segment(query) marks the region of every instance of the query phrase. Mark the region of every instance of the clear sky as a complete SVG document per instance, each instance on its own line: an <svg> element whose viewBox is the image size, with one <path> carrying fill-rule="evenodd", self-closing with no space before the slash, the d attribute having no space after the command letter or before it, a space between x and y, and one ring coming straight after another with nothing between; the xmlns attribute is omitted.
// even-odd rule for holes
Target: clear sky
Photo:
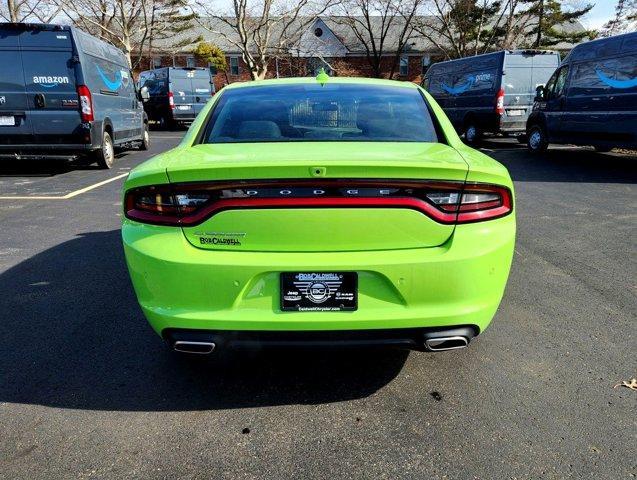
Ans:
<svg viewBox="0 0 637 480"><path fill-rule="evenodd" d="M616 0L597 0L595 3L593 0L594 5L593 9L588 14L584 21L587 27L592 29L599 28L611 18L614 13L617 2Z"/></svg>

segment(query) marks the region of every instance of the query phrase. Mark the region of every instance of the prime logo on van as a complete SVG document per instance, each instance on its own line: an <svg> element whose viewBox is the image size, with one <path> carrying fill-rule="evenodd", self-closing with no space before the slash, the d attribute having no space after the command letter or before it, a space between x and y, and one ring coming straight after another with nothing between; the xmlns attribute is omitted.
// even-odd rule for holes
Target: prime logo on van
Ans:
<svg viewBox="0 0 637 480"><path fill-rule="evenodd" d="M69 84L69 76L33 76L33 83L41 86L47 88L52 88L57 86L60 84Z"/></svg>
<svg viewBox="0 0 637 480"><path fill-rule="evenodd" d="M637 86L637 77L630 79L624 80L620 80L611 78L603 73L600 68L596 68L595 71L599 79L605 84L613 88L621 89L625 89L632 88Z"/></svg>

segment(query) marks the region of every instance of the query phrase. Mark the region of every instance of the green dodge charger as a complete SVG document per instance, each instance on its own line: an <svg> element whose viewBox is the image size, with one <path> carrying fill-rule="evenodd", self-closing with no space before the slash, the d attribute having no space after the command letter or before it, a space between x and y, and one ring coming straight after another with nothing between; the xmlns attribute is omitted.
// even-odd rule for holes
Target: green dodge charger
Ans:
<svg viewBox="0 0 637 480"><path fill-rule="evenodd" d="M128 266L139 303L154 330L176 351L206 354L224 348L276 346L389 345L431 351L463 348L489 325L502 298L510 268L515 240L515 214L512 182L506 168L489 157L464 145L440 107L427 92L412 83L354 78L325 78L321 76L234 84L221 90L199 115L179 145L133 169L124 185L122 237Z"/></svg>

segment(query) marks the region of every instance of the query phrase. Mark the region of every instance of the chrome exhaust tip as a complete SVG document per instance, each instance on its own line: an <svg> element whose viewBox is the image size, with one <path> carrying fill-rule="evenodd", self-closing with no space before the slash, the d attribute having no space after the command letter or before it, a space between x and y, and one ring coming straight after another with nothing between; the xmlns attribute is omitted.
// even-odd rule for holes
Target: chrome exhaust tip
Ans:
<svg viewBox="0 0 637 480"><path fill-rule="evenodd" d="M173 350L182 353L186 353L199 354L206 355L211 353L216 349L216 344L212 342L194 341L190 341L178 340L173 343Z"/></svg>
<svg viewBox="0 0 637 480"><path fill-rule="evenodd" d="M469 338L462 336L444 336L438 337L429 338L425 339L425 346L428 351L436 352L441 351L453 350L465 348L469 345Z"/></svg>

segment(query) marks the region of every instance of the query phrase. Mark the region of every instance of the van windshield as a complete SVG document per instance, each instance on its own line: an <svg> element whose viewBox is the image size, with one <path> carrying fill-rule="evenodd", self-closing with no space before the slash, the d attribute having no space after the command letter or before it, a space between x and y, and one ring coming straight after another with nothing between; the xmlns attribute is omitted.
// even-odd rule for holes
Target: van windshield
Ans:
<svg viewBox="0 0 637 480"><path fill-rule="evenodd" d="M439 142L434 124L424 99L416 88L355 84L293 85L259 86L222 91L220 100L215 107L204 138L204 143L280 142L304 141L427 142Z"/></svg>

